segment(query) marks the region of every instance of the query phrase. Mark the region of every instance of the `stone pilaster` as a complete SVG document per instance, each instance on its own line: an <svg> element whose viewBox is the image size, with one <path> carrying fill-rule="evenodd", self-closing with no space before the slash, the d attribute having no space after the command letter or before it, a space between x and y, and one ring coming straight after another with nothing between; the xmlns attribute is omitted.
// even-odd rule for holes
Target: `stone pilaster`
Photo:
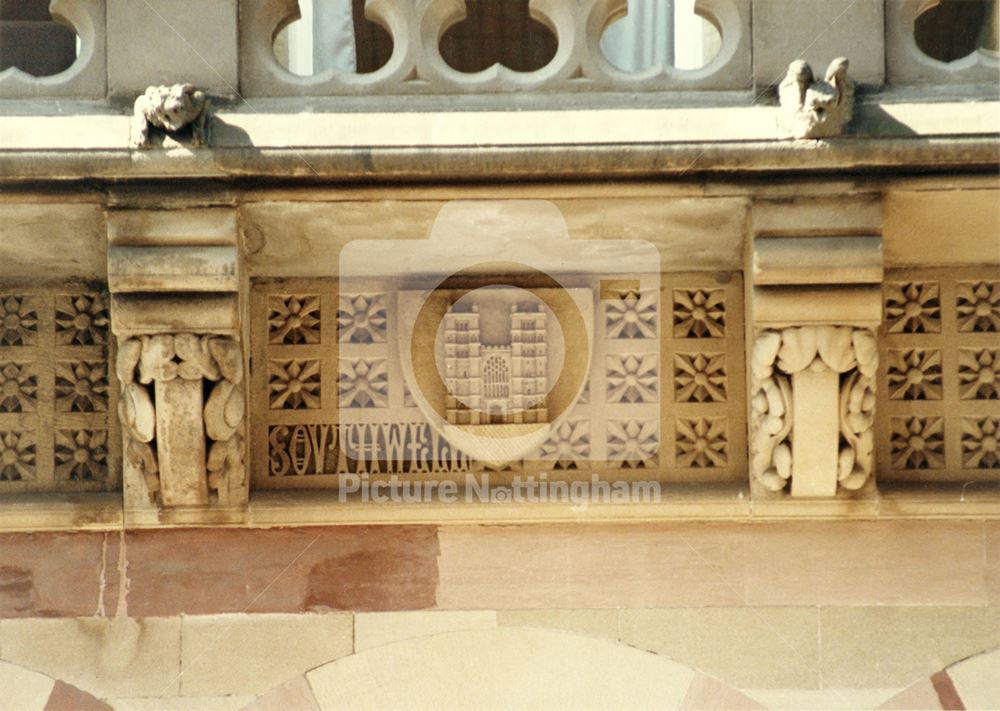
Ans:
<svg viewBox="0 0 1000 711"><path fill-rule="evenodd" d="M760 201L754 205L754 233L751 248L749 355L750 364L750 422L752 486L758 491L789 492L794 497L832 497L842 492L862 489L873 479L875 380L877 365L877 333L881 315L882 252L879 202L862 196L839 199L814 199L805 203Z"/></svg>
<svg viewBox="0 0 1000 711"><path fill-rule="evenodd" d="M122 391L120 413L123 428L124 480L126 503L130 506L239 506L247 502L248 485L245 463L245 371L240 298L244 278L240 259L235 211L231 208L201 208L182 210L115 210L108 213L108 281L111 294L111 324L118 341L116 371Z"/></svg>

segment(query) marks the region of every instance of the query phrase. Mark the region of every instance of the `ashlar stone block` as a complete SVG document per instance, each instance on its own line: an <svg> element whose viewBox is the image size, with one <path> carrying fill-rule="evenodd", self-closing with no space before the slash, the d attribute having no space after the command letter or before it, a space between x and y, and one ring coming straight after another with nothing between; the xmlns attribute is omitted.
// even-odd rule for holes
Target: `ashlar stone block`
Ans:
<svg viewBox="0 0 1000 711"><path fill-rule="evenodd" d="M206 91L225 93L235 92L238 84L237 0L215 0L206 3L195 0L109 0L107 8L108 43L107 52L109 93L113 95L138 95L151 85L189 82Z"/></svg>
<svg viewBox="0 0 1000 711"><path fill-rule="evenodd" d="M882 0L755 0L753 4L753 72L755 85L760 88L779 84L791 62L802 58L814 68L824 68L836 57L845 56L849 59L852 79L862 84L877 85L883 84L885 71L884 13Z"/></svg>

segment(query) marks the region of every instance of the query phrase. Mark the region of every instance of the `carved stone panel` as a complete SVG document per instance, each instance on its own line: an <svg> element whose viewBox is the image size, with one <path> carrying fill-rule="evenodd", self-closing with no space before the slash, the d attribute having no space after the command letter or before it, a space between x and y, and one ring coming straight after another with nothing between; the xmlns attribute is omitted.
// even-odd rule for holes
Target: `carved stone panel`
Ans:
<svg viewBox="0 0 1000 711"><path fill-rule="evenodd" d="M117 390L109 381L109 319L107 294L89 286L67 284L52 288L0 288L0 494L37 491L114 491L120 484L120 446L116 424Z"/></svg>
<svg viewBox="0 0 1000 711"><path fill-rule="evenodd" d="M254 283L251 296L251 453L255 488L336 487L338 473L460 479L468 472L487 471L500 482L519 473L569 479L586 476L666 481L740 481L746 468L746 431L743 358L742 283L737 277L720 283L701 274L659 276L660 289L635 289L628 280L595 278L587 298L594 300L590 365L582 388L568 412L531 451L510 461L494 461L478 452L472 440L465 450L431 424L413 395L412 376L400 363L399 339L410 339L409 293L397 283L368 280L367 289L338 292L336 280L292 279ZM451 425L468 429L496 426L512 429L546 421L561 409L548 400L532 400L532 388L545 392L539 376L547 367L539 353L554 361L568 356L557 343L521 324L517 343L505 347L496 333L480 342L478 313L461 309L442 321L442 334L456 349L442 351L442 411ZM442 291L442 309L452 313L452 296ZM501 364L495 374L490 368L491 358ZM524 349L533 344L536 352L529 358Z"/></svg>
<svg viewBox="0 0 1000 711"><path fill-rule="evenodd" d="M994 269L956 268L894 270L887 273L883 290L886 319L880 343L883 363L879 378L878 453L879 477L886 480L971 482L1000 479L1000 441L996 427L1000 424L1000 282Z"/></svg>

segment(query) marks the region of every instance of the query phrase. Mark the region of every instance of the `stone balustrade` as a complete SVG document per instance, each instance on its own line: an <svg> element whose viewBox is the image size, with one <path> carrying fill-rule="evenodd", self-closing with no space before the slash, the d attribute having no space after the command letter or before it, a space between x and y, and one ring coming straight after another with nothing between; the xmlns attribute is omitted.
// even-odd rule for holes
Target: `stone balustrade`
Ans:
<svg viewBox="0 0 1000 711"><path fill-rule="evenodd" d="M11 66L0 72L0 99L53 97L88 99L133 96L149 85L188 81L210 91L231 97L359 96L540 93L545 94L732 92L757 100L780 81L791 59L800 58L822 67L837 55L850 54L854 79L867 88L936 85L947 93L956 85L989 85L997 73L996 33L980 33L978 25L961 29L962 35L985 37L968 54L952 61L936 60L917 44L917 24L936 9L920 0L860 0L844 10L819 0L699 0L695 9L721 36L719 51L699 69L681 69L663 62L629 73L611 63L600 46L605 31L628 11L628 0L531 0L530 15L541 31L550 33L555 50L551 60L533 71L515 71L499 63L478 71L461 71L445 60L440 44L445 34L468 18L464 0L368 0L363 7L364 21L379 26L392 50L384 64L362 74L329 69L304 78L284 69L275 53L275 35L300 15L296 0L215 0L208 2L155 0L140 4L87 0L53 0L52 17L78 34L80 52L69 69L44 77L45 61L36 68ZM4 32L13 37L15 20L0 19ZM966 22L988 25L995 19L970 15ZM957 28L942 21L941 31L954 34Z"/></svg>

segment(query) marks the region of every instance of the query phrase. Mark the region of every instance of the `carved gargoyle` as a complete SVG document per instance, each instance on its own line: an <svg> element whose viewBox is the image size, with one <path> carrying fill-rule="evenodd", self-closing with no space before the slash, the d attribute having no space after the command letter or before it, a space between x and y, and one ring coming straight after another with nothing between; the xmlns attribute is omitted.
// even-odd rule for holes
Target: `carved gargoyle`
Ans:
<svg viewBox="0 0 1000 711"><path fill-rule="evenodd" d="M151 86L135 100L133 113L131 142L133 147L142 149L151 147L150 130L154 128L173 134L191 126L191 147L197 147L206 144L210 113L210 103L205 93L195 88L191 83L169 85Z"/></svg>
<svg viewBox="0 0 1000 711"><path fill-rule="evenodd" d="M839 57L830 63L823 81L817 81L809 64L802 60L797 60L791 63L785 76L778 88L778 93L784 127L793 138L822 138L839 136L853 117L854 87L847 75L849 63L845 57Z"/></svg>

